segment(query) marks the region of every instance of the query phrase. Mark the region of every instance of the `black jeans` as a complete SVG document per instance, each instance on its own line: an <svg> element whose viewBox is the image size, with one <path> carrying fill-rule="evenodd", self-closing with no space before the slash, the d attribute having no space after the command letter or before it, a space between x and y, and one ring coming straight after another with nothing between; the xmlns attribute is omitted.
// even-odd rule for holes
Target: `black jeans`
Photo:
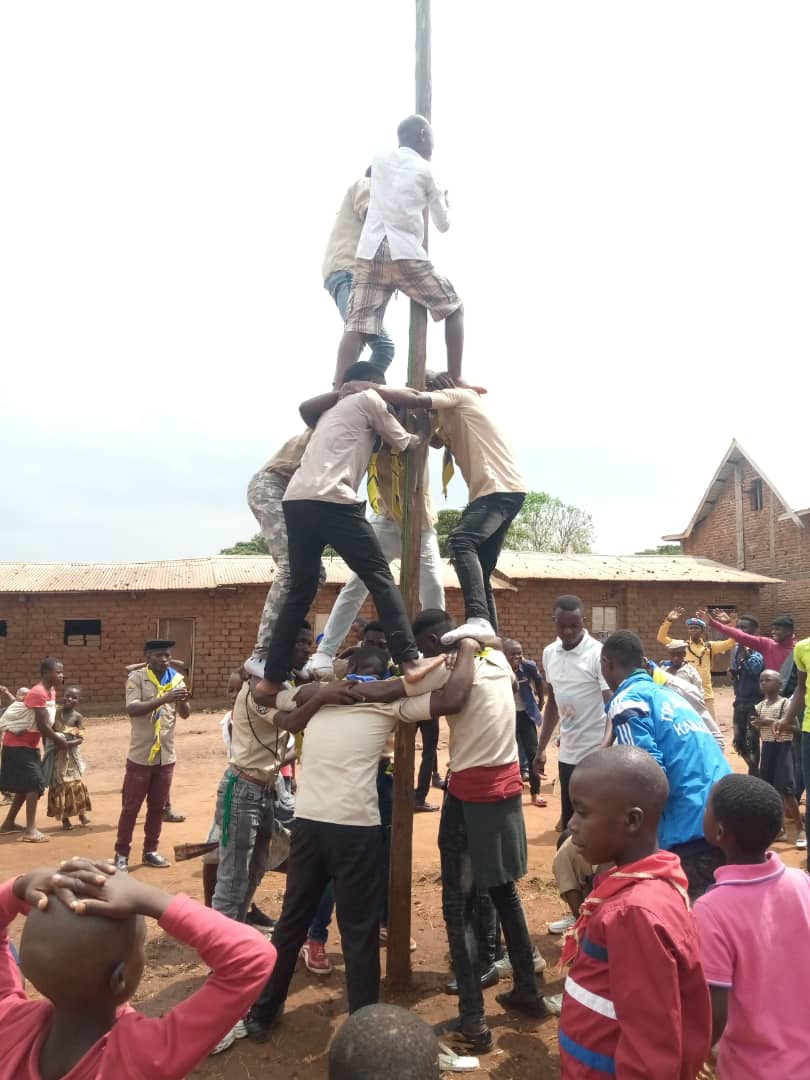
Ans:
<svg viewBox="0 0 810 1080"><path fill-rule="evenodd" d="M415 801L421 803L425 802L432 780L433 774L437 771L438 765L437 750L439 735L439 718L434 718L417 724L422 736L422 748L421 759L415 792Z"/></svg>
<svg viewBox="0 0 810 1080"><path fill-rule="evenodd" d="M558 762L558 770L560 785L561 809L561 814L563 829L567 828L569 821L574 812L569 793L569 788L571 776L576 766L568 763Z"/></svg>
<svg viewBox="0 0 810 1080"><path fill-rule="evenodd" d="M523 759L526 759L529 775L530 791L533 796L540 793L540 781L535 772L533 766L538 747L538 737L536 724L526 711L518 711L516 715L516 736L521 764L523 770Z"/></svg>
<svg viewBox="0 0 810 1080"><path fill-rule="evenodd" d="M697 839L686 843L672 846L671 852L678 855L688 882L688 895L692 903L704 894L714 883L714 871L725 862L721 849L711 846L705 839Z"/></svg>
<svg viewBox="0 0 810 1080"><path fill-rule="evenodd" d="M484 944L492 932L490 915L480 907L480 895L474 880L461 801L448 795L443 805L440 844L442 887L442 904L452 964L459 990L459 1013L464 1026L474 1026L484 1019L484 1004L480 981L482 965L490 966L490 947L485 956L480 955ZM514 882L510 881L492 888L488 892L499 918L512 964L515 990L525 994L538 995L532 947L524 912Z"/></svg>
<svg viewBox="0 0 810 1080"><path fill-rule="evenodd" d="M749 720L754 712L757 701L735 699L733 706L733 749L746 761L749 775L759 776L760 738L758 730L751 727Z"/></svg>
<svg viewBox="0 0 810 1080"><path fill-rule="evenodd" d="M394 663L416 659L418 654L403 601L373 530L364 515L364 504L342 504L311 500L296 500L283 503L289 545L290 585L287 597L272 634L265 669L265 677L274 682L282 682L288 675L290 658L298 633L316 595L319 583L321 553L329 543L368 587L384 627Z"/></svg>
<svg viewBox="0 0 810 1080"><path fill-rule="evenodd" d="M287 996L300 949L306 939L309 926L320 904L323 892L330 878L334 880L336 913L345 963L349 1013L378 1001L380 976L379 941L380 911L383 898L383 836L380 826L355 826L296 819L293 823L285 894L280 917L271 938L278 955L273 973L251 1010L250 1018L269 1025L278 1014Z"/></svg>
<svg viewBox="0 0 810 1080"><path fill-rule="evenodd" d="M491 575L496 567L509 527L524 503L525 495L521 493L494 493L476 499L465 508L458 525L449 536L448 543L453 563L464 597L466 619L481 618L488 620L497 631L497 612L490 581Z"/></svg>

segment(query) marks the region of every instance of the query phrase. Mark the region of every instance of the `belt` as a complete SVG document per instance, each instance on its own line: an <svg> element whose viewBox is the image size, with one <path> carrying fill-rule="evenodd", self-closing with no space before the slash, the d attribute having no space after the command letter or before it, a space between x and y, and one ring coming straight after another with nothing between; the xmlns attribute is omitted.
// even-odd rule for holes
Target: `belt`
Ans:
<svg viewBox="0 0 810 1080"><path fill-rule="evenodd" d="M270 791L275 783L275 777L269 781L265 781L259 780L240 769L231 765L232 771L236 773L240 778L266 791Z"/></svg>

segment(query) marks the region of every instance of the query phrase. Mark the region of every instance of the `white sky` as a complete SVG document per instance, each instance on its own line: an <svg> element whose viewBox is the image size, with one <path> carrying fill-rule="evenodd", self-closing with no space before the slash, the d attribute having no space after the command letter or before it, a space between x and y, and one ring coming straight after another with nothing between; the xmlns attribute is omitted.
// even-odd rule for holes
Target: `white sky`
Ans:
<svg viewBox="0 0 810 1080"><path fill-rule="evenodd" d="M0 276L3 421L0 427L0 558L85 560L166 558L208 554L256 531L243 494L251 473L298 427L297 403L329 387L342 325L319 276L322 253L340 198L413 107L413 4L410 0L311 2L44 2L0 6ZM736 436L796 506L810 505L802 386L795 376L809 354L810 146L808 139L810 4L712 0L587 2L433 0L435 169L452 194L453 228L432 240L432 255L466 300L467 377L489 385L489 406L506 425L532 489L545 490L593 512L600 552L633 552L686 525L732 436ZM391 304L389 323L399 346L389 382L405 382L408 302ZM444 367L442 327L432 327L428 364ZM462 505L461 485L446 505Z"/></svg>

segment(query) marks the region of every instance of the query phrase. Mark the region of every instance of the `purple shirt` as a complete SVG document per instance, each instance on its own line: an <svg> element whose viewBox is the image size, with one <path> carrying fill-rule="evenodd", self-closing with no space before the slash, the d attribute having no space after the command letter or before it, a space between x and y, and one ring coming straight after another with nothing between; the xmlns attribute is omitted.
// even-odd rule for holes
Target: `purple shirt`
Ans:
<svg viewBox="0 0 810 1080"><path fill-rule="evenodd" d="M693 911L698 928L704 972L708 985L728 989L728 1020L719 1048L718 1074L721 1080L760 1080L767 1076L810 1077L810 1040L807 1033L807 1004L810 999L810 966L803 960L810 941L810 879L803 871L787 868L775 853L769 851L764 863L749 865L728 865L715 870L715 885L695 903Z"/></svg>

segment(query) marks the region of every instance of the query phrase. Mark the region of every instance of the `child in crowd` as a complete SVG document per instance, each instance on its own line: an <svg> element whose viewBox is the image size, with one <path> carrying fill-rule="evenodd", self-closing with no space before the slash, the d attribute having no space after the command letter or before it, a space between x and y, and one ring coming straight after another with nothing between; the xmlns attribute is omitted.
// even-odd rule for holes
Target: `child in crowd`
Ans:
<svg viewBox="0 0 810 1080"><path fill-rule="evenodd" d="M786 868L776 853L768 850L782 828L783 806L777 791L763 780L749 775L729 775L718 781L711 793L704 821L706 839L723 851L726 864L715 871L716 885L695 903L694 912L700 939L702 960L712 999L713 1041L719 1040L718 1076L723 1080L760 1080L767 1076L810 1077L810 1043L806 1028L806 1004L810 996L810 973L803 950L810 939L810 879L802 870Z"/></svg>
<svg viewBox="0 0 810 1080"><path fill-rule="evenodd" d="M615 867L596 878L593 890L582 902L578 919L565 938L561 962L572 965L565 984L560 1023L561 1076L566 1080L588 1080L597 1075L695 1080L710 1052L711 1014L709 995L700 962L697 932L689 912L686 876L675 853L658 850L659 820L670 792L665 772L649 753L629 745L595 751L578 764L571 778L570 791L574 812L569 823L573 844L591 865L615 862Z"/></svg>
<svg viewBox="0 0 810 1080"><path fill-rule="evenodd" d="M792 749L795 727L785 727L781 722L786 716L790 699L781 696L782 679L778 671L767 669L760 674L760 687L765 699L753 708L751 725L758 730L761 741L761 752L759 775L779 792L783 798L785 817L792 821L796 829L795 847L802 849L807 848L807 841L796 795L796 782Z"/></svg>
<svg viewBox="0 0 810 1080"><path fill-rule="evenodd" d="M329 1055L328 1080L379 1080L383 1076L389 1080L439 1080L439 1044L433 1030L421 1019L405 1008L386 1004L372 1004L357 1011L345 1022L331 1044Z"/></svg>
<svg viewBox="0 0 810 1080"><path fill-rule="evenodd" d="M55 1080L68 1074L82 1080L117 1080L121 1077L151 1076L165 1080L182 1080L245 1011L274 966L275 948L252 929L182 896L172 896L113 868L112 864L72 858L57 870L37 870L0 885L0 1029L3 1033L0 1080ZM154 918L169 935L199 951L203 964L212 970L200 989L160 1018L147 1018L126 1004L138 988L144 966L146 934L144 916ZM9 947L7 925L19 914L28 915L20 943L20 968L42 997L29 1001Z"/></svg>
<svg viewBox="0 0 810 1080"><path fill-rule="evenodd" d="M46 759L52 755L52 765L48 796L47 816L61 821L64 830L73 829L70 817L77 816L81 825L88 827L91 823L85 812L92 809L91 799L83 778L86 768L81 752L79 743L75 743L62 750L50 744L46 752ZM72 686L65 689L63 706L57 707L53 730L75 739L83 739L85 734L84 718L77 708L80 698L79 687Z"/></svg>

